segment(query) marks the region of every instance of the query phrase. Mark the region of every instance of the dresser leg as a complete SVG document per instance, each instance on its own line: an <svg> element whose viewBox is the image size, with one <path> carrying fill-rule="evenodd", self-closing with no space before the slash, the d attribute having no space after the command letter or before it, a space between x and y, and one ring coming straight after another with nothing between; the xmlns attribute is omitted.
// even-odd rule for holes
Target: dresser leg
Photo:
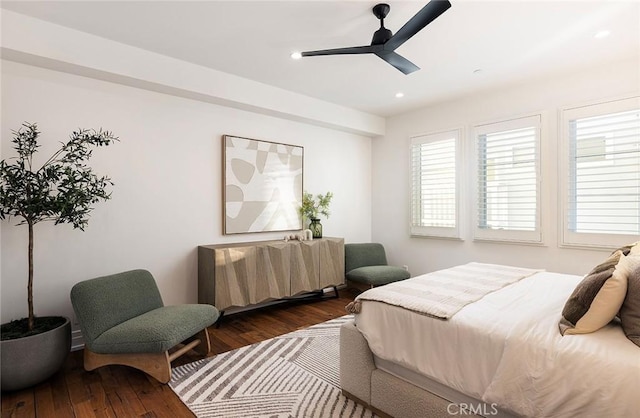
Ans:
<svg viewBox="0 0 640 418"><path fill-rule="evenodd" d="M222 322L222 319L224 315L225 311L223 310L219 312L219 316L213 325L215 325L216 330L217 329L220 327L220 323Z"/></svg>

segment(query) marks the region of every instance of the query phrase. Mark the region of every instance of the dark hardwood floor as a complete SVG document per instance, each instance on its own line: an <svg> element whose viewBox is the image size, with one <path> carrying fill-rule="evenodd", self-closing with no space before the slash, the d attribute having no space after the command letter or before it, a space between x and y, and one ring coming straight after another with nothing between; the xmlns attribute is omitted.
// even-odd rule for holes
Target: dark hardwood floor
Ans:
<svg viewBox="0 0 640 418"><path fill-rule="evenodd" d="M82 350L71 353L62 370L46 382L29 389L14 392L2 393L2 417L37 417L42 418L83 417L142 417L147 418L162 417L173 418L194 416L167 385L161 384L139 371L123 366L106 366L90 372L84 371L82 363ZM276 305L253 311L233 315L223 318L220 328L209 328L213 355L248 345L347 314L343 307L354 298L356 293L349 290L341 290L339 298ZM202 358L194 352L190 352L175 360L173 366L184 364Z"/></svg>

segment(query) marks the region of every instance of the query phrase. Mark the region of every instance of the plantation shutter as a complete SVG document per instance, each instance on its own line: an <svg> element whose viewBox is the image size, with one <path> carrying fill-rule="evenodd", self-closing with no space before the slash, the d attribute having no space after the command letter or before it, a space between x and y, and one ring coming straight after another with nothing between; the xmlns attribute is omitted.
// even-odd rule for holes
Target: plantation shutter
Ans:
<svg viewBox="0 0 640 418"><path fill-rule="evenodd" d="M476 239L541 242L539 215L539 146L540 116L535 116L509 121L490 124L476 127L477 165Z"/></svg>
<svg viewBox="0 0 640 418"><path fill-rule="evenodd" d="M460 132L457 130L427 135L411 138L411 234L422 236L459 237L458 218L458 180L457 163Z"/></svg>
<svg viewBox="0 0 640 418"><path fill-rule="evenodd" d="M566 181L564 243L576 244L613 246L637 240L640 235L640 107L637 99L567 110L564 118L568 131L568 159Z"/></svg>

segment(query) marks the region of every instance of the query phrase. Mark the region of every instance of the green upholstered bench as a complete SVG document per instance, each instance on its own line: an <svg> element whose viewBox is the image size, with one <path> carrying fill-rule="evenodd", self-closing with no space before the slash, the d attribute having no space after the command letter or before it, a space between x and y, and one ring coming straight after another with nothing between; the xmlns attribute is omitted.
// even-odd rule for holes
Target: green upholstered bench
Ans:
<svg viewBox="0 0 640 418"><path fill-rule="evenodd" d="M164 384L170 380L171 370L171 361L193 348L205 356L210 350L210 341L206 328L214 323L220 315L214 306L202 304L188 304L165 307L153 276L147 270L133 270L76 283L71 290L71 301L80 325L85 343L84 356L84 366L87 371L109 364L119 364L134 367L145 372ZM181 346L170 354L169 349Z"/></svg>
<svg viewBox="0 0 640 418"><path fill-rule="evenodd" d="M347 280L373 287L382 285L397 281L404 280L410 277L410 272L401 267L395 266L391 266L387 264L386 253L383 245L379 243L349 243L345 245L345 273Z"/></svg>

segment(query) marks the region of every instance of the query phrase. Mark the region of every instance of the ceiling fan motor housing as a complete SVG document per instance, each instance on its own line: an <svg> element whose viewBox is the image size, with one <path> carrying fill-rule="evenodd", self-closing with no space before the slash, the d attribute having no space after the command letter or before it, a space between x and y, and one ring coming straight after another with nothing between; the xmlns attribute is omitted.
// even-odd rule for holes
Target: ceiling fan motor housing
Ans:
<svg viewBox="0 0 640 418"><path fill-rule="evenodd" d="M392 36L392 32L388 29L382 27L375 32L372 39L371 45L380 45L386 43Z"/></svg>
<svg viewBox="0 0 640 418"><path fill-rule="evenodd" d="M383 44L389 40L392 36L392 32L384 27L384 19L388 14L390 10L390 5L383 3L381 3L374 6L372 10L374 15L380 20L380 28L374 34L370 45L379 45Z"/></svg>

